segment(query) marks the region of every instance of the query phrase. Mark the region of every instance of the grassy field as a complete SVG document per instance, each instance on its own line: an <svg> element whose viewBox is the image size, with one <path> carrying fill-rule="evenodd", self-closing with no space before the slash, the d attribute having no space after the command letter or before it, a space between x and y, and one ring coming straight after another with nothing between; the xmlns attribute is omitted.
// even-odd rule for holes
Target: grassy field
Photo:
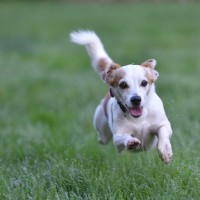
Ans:
<svg viewBox="0 0 200 200"><path fill-rule="evenodd" d="M0 199L17 199L21 200L34 199L100 199L104 200L147 199L200 199L200 120L199 109L200 95L199 91L200 85L200 25L198 20L200 16L200 4L106 4L102 5L94 4L24 4L0 4L0 169ZM97 143L96 133L93 127L93 114L96 106L107 91L107 86L102 83L90 66L90 62L83 48L70 44L68 35L70 31L79 29L94 29L102 39L108 52L115 61L123 65L130 63L141 63L150 58L154 58L158 60L157 70L161 73L157 83L157 91L164 103L166 111L173 128L172 144L174 151L174 158L171 164L167 165L163 164L158 157L156 150L150 152L135 154L125 153L117 154L111 142L108 146L102 146Z"/></svg>

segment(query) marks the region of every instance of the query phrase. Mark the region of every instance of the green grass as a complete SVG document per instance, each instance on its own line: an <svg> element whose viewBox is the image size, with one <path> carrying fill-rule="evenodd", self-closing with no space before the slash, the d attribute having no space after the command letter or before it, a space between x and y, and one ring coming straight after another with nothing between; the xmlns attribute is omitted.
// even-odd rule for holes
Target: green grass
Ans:
<svg viewBox="0 0 200 200"><path fill-rule="evenodd" d="M0 199L103 199L158 199L200 199L200 193L200 144L200 120L199 109L200 95L199 90L200 58L200 33L199 16L200 4L81 4L22 4L0 4L0 129ZM68 35L70 31L79 29L94 29L102 39L108 52L115 61L123 65L130 63L141 63L150 58L154 58L158 60L157 70L161 73L157 83L157 91L164 103L166 111L173 128L172 144L174 151L174 158L171 164L167 165L163 164L158 157L156 150L149 152L134 154L127 153L117 154L111 142L108 146L102 146L97 143L96 133L93 127L93 114L96 106L107 91L107 86L102 83L90 66L90 62L83 48L70 44Z"/></svg>

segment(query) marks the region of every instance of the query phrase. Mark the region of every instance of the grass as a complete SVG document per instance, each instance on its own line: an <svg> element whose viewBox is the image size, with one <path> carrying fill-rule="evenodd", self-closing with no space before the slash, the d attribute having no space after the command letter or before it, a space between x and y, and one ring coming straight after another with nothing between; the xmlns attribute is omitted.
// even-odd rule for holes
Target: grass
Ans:
<svg viewBox="0 0 200 200"><path fill-rule="evenodd" d="M10 4L3 3L0 7L0 158L0 199L112 199L200 199L200 159L199 155L200 149L200 125L199 104L200 100L199 87L200 59L199 55L200 43L199 4L70 4L47 4L43 3L31 4L20 3ZM116 154L112 142L107 146L98 145L96 134L92 123L94 110L102 97L107 91L107 87L98 78L91 68L89 60L83 48L70 44L68 36L69 31L84 28L94 29L101 37L108 52L115 61L122 64L135 63L140 63L150 58L154 58L158 60L157 70L161 73L157 83L157 91L164 103L166 111L173 128L172 142L174 151L174 158L172 163L168 165L163 164L158 157L156 150L146 153L132 154L128 153Z"/></svg>

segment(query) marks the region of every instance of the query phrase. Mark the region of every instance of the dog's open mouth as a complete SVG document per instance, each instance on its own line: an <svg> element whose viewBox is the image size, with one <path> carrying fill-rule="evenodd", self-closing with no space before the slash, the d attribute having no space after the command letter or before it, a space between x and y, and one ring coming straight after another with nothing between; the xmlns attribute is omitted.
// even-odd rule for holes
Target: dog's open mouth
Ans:
<svg viewBox="0 0 200 200"><path fill-rule="evenodd" d="M131 108L129 109L130 113L133 117L137 117L136 118L141 116L143 111L143 108L141 107L134 107L136 108Z"/></svg>

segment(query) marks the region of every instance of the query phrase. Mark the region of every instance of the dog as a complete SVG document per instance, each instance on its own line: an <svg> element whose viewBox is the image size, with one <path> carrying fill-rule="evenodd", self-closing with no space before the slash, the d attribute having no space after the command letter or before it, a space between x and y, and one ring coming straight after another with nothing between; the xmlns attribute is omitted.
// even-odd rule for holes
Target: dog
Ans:
<svg viewBox="0 0 200 200"><path fill-rule="evenodd" d="M157 147L158 153L161 159L164 163L168 163L171 161L173 153L170 141L172 134L172 130L171 125L167 117L161 100L155 91L155 82L159 75L159 74L155 69L156 63L156 59L150 59L139 65L131 64L121 66L113 61L106 52L101 41L94 31L86 30L74 31L70 33L71 42L76 43L85 47L91 59L92 65L95 71L99 74L101 78L109 87L110 91L97 107L94 116L94 125L98 134L98 141L102 144L107 144L112 138L115 147L118 152L125 150L133 152L143 151L152 149L153 147Z"/></svg>

